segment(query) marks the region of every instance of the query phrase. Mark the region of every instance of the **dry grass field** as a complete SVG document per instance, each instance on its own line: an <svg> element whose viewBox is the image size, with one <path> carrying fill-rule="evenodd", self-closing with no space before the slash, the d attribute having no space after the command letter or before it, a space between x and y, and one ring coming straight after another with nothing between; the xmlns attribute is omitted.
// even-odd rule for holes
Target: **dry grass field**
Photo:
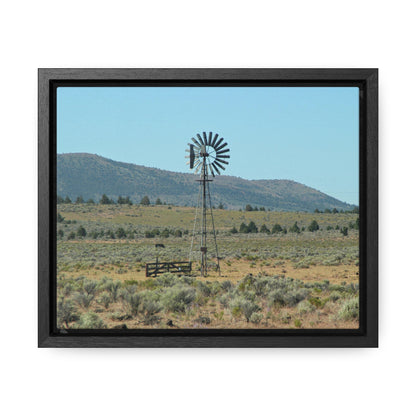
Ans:
<svg viewBox="0 0 416 416"><path fill-rule="evenodd" d="M58 325L62 328L324 328L358 328L358 303L359 261L357 213L298 213L290 212L214 210L215 225L218 232L218 246L221 259L221 276L215 269L215 261L211 259L209 275L205 279L199 275L197 258L193 259L193 271L190 276L167 274L153 278L145 278L145 263L155 261L155 244L162 243L165 247L159 251L159 261L188 261L195 211L193 207L66 204L58 204L57 283ZM270 232L276 223L287 232L232 233L231 228L239 230L241 223L247 224L254 221L259 231L263 223ZM314 219L319 225L319 230L312 232L307 228ZM296 221L300 232L289 231Z"/></svg>

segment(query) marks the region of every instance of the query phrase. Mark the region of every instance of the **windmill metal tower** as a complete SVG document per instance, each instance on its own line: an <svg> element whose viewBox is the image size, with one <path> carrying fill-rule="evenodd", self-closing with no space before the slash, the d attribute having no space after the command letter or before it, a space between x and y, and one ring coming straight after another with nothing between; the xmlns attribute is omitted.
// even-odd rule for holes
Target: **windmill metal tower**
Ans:
<svg viewBox="0 0 416 416"><path fill-rule="evenodd" d="M209 214L212 225L213 240L215 247L215 255L217 262L217 269L220 275L220 268L218 251L209 185L214 179L209 179L209 173L214 178L215 174L220 175L220 170L225 170L224 165L230 164L226 159L230 158L229 154L230 150L226 148L227 144L222 137L218 140L219 135L217 134L213 137L212 131L208 134L204 131L202 135L196 134L197 140L193 136L191 139L193 143L188 143L190 149L187 149L189 161L190 169L194 169L195 173L200 175L198 181L200 185L198 201L196 208L194 226L190 251L189 262L191 259L193 250L194 240L198 233L200 234L201 276L206 277L208 272L207 253L208 255L207 238L208 234L207 217ZM199 230L196 228L199 218Z"/></svg>

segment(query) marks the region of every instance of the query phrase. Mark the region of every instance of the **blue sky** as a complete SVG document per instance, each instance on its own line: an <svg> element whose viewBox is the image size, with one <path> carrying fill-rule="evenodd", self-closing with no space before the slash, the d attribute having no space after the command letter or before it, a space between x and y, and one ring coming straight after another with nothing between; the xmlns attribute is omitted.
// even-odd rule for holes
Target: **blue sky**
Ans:
<svg viewBox="0 0 416 416"><path fill-rule="evenodd" d="M57 145L58 153L84 152L97 154L114 160L179 172L189 172L184 155L190 138L204 131L217 133L229 143L231 159L224 174L251 179L290 179L312 187L343 201L358 204L359 92L355 87L133 87L59 87L57 104Z"/></svg>

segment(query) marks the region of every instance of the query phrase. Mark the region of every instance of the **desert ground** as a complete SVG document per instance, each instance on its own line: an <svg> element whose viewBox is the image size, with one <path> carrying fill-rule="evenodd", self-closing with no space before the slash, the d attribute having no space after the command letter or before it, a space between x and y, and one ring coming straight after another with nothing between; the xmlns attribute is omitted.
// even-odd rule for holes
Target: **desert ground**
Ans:
<svg viewBox="0 0 416 416"><path fill-rule="evenodd" d="M207 277L201 277L199 270L199 254L195 251L192 255L192 272L188 275L167 273L154 278L145 277L145 264L155 261L157 254L159 262L189 261L195 214L194 207L84 204L58 204L57 211L57 323L62 330L84 328L102 329L121 328L133 329L142 328L220 328L285 329L358 328L359 261L358 214L333 212L321 213L298 212L213 210L221 272L217 271L212 232L208 241L209 272ZM256 231L241 232L241 224L255 223ZM198 235L194 241L194 248L199 249ZM163 248L156 249L155 244L163 244ZM314 220L319 228L310 226Z"/></svg>

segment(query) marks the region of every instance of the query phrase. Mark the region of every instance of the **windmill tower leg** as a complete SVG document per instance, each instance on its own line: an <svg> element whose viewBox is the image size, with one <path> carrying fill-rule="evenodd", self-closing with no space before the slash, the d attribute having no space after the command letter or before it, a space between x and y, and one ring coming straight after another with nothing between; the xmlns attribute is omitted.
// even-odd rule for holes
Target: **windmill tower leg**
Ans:
<svg viewBox="0 0 416 416"><path fill-rule="evenodd" d="M219 260L220 260L219 256L217 243L216 236L216 232L215 228L214 221L212 206L209 188L209 183L207 183L208 193L209 205L212 223L213 233L215 247L215 251L217 262L217 269L220 277L221 275L220 264Z"/></svg>
<svg viewBox="0 0 416 416"><path fill-rule="evenodd" d="M207 275L207 228L206 207L207 209L206 202L207 182L206 161L204 156L202 171L202 180L201 184L203 188L202 195L202 205L201 238L201 248L200 246L201 254L201 276L206 277Z"/></svg>

